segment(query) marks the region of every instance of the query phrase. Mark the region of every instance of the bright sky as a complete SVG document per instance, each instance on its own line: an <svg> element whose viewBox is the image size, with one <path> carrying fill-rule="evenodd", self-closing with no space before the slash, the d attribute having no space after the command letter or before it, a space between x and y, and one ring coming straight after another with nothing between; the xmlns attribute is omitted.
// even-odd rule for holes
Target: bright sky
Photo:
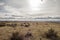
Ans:
<svg viewBox="0 0 60 40"><path fill-rule="evenodd" d="M12 15L25 16L25 17L28 16L60 16L60 0L0 0L0 14L3 15L3 14Z"/></svg>

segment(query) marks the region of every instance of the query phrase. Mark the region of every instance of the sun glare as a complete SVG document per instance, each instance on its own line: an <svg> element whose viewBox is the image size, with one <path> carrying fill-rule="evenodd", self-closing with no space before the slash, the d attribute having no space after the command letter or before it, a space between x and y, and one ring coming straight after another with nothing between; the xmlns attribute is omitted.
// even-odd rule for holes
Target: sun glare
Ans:
<svg viewBox="0 0 60 40"><path fill-rule="evenodd" d="M36 11L41 9L39 7L47 0L29 0L29 5L31 6L29 6L32 11Z"/></svg>
<svg viewBox="0 0 60 40"><path fill-rule="evenodd" d="M38 10L38 7L40 3L39 0L29 0L30 8L32 10Z"/></svg>

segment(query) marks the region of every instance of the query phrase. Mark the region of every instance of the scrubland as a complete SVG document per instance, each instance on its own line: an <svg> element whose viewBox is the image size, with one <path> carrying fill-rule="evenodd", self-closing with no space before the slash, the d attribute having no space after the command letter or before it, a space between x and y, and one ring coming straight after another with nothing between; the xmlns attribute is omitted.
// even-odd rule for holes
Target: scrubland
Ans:
<svg viewBox="0 0 60 40"><path fill-rule="evenodd" d="M60 22L34 22L30 21L32 22L28 21L30 22L22 21L18 21L20 22L14 21L16 22L0 22L0 40L60 40ZM52 31L51 34L52 32L51 36L48 32L50 31L48 30ZM46 37L47 36L46 33L49 35L50 35L50 38ZM55 34L56 36L57 37L54 36ZM53 33L54 32L56 33ZM52 37L52 35L53 35L53 36Z"/></svg>

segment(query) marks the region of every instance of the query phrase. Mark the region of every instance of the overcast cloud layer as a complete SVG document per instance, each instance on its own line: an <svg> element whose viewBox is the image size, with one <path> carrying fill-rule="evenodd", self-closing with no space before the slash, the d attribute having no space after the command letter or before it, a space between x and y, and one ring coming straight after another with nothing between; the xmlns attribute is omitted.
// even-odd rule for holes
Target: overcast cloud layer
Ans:
<svg viewBox="0 0 60 40"><path fill-rule="evenodd" d="M60 0L46 0L45 1L43 0L44 1L39 4L38 8L30 7L31 5L30 5L30 0L0 0L0 17L3 17L8 15L8 16L15 15L15 16L19 16L22 17L23 15L24 17L28 17L29 15L30 17L32 16L33 17L33 16L36 17L36 16L58 16L59 17L60 16ZM37 0L37 3L39 0ZM36 6L35 4L34 6ZM34 0L33 0L34 1ZM33 2L34 3L34 2ZM38 9L38 10L37 10Z"/></svg>

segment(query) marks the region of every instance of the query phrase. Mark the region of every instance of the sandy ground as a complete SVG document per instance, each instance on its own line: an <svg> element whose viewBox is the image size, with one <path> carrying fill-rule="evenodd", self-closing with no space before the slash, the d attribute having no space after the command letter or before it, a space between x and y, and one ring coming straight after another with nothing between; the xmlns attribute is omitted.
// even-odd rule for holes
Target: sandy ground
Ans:
<svg viewBox="0 0 60 40"><path fill-rule="evenodd" d="M34 37L30 39L33 40L40 40L41 37L42 39L43 40L49 40L42 37L40 36L42 35L50 29L52 28L53 29L57 32L58 32L58 36L60 36L60 23L58 22L32 22L28 21L30 22L0 22L0 25L2 25L3 24L4 25L5 23L5 26L1 26L3 27L0 26L0 36L0 40L10 40L10 36L11 37L13 32L19 32L19 34L25 36L29 31L32 35ZM9 24L16 24L15 26L11 26L11 25L9 27ZM8 24L8 25L7 26L7 24ZM29 26L26 26L27 25ZM26 40L27 40L27 39L26 38Z"/></svg>

